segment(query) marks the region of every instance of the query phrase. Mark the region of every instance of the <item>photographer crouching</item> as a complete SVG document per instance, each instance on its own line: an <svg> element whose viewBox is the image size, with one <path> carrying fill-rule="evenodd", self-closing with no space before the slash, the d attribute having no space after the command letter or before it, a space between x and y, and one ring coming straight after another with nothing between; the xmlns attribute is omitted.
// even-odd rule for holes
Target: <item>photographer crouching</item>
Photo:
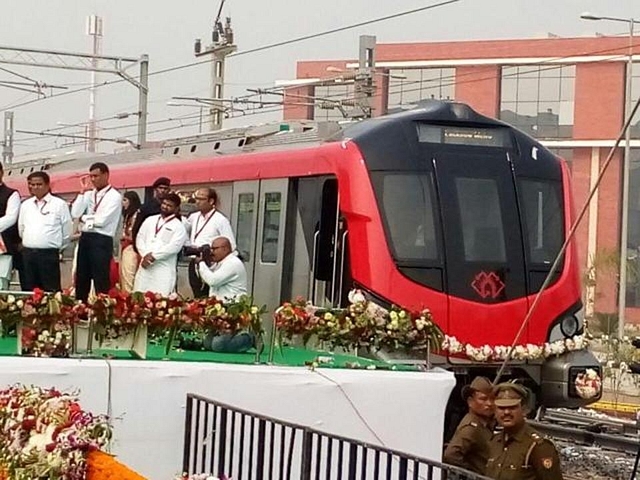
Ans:
<svg viewBox="0 0 640 480"><path fill-rule="evenodd" d="M247 276L244 264L237 255L234 255L230 240L226 237L218 237L213 240L210 248L200 248L195 260L199 276L209 289L209 296L213 296L223 301L233 300L247 294ZM254 346L254 337L247 332L241 332L235 335L228 334L215 336L212 332L204 339L204 348L215 352L234 353L243 353Z"/></svg>

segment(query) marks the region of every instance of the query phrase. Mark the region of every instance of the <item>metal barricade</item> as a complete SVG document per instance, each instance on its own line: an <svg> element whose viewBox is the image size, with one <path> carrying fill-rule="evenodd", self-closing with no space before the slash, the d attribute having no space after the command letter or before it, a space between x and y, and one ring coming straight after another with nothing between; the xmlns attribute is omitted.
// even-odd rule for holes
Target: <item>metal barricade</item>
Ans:
<svg viewBox="0 0 640 480"><path fill-rule="evenodd" d="M486 477L458 468L427 459L347 438L322 432L306 427L249 412L193 394L187 394L184 440L183 471L188 474L205 473L240 480L246 479L265 480L364 480L368 479L405 480L488 480Z"/></svg>

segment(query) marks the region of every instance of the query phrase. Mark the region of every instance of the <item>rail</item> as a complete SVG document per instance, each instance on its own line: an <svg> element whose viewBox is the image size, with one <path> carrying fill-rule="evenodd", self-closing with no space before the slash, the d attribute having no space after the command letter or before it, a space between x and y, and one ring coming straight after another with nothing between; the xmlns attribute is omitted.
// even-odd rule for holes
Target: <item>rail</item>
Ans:
<svg viewBox="0 0 640 480"><path fill-rule="evenodd" d="M595 433L613 433L627 435L638 435L638 427L636 422L628 419L622 419L604 416L597 416L591 415L581 412L576 412L561 410L550 409L545 411L543 418L545 422L557 424L565 424L578 427L584 427Z"/></svg>
<svg viewBox="0 0 640 480"><path fill-rule="evenodd" d="M587 430L583 428L570 427L537 421L528 422L537 430L542 433L558 439L601 447L601 448L619 451L632 454L636 453L640 447L640 443L637 438L616 434L598 433Z"/></svg>
<svg viewBox="0 0 640 480"><path fill-rule="evenodd" d="M184 440L183 471L189 474L204 473L232 478L236 480L250 479L261 480L343 480L376 480L380 479L393 480L488 480L488 478L465 470L413 455L347 438L322 432L303 426L256 414L193 394L187 394Z"/></svg>

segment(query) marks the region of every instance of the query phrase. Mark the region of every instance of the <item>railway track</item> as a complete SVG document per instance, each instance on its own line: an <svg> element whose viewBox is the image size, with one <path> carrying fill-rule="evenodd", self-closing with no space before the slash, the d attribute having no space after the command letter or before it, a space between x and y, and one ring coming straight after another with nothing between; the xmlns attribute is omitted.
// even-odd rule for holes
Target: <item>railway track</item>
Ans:
<svg viewBox="0 0 640 480"><path fill-rule="evenodd" d="M531 421L530 423L535 429L544 434L554 438L572 442L576 442L585 445L593 445L604 449L617 451L632 454L636 453L640 445L638 439L633 437L619 434L597 433L589 431L583 428L565 426L537 421Z"/></svg>
<svg viewBox="0 0 640 480"><path fill-rule="evenodd" d="M622 419L605 416L594 416L582 411L556 410L546 410L542 420L548 423L553 423L565 425L570 425L582 428L586 428L595 433L607 433L627 435L638 435L638 427L635 421L627 419Z"/></svg>
<svg viewBox="0 0 640 480"><path fill-rule="evenodd" d="M621 452L634 455L640 447L640 442L638 436L638 428L634 422L606 417L593 416L585 413L560 410L548 410L540 420L530 422L532 426L542 433L551 437L569 442L599 447L603 449Z"/></svg>

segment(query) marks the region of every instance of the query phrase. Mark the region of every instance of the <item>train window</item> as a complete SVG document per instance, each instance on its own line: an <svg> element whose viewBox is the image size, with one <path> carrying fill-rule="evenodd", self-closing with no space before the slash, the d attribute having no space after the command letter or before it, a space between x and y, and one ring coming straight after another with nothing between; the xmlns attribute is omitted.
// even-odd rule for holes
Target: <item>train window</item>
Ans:
<svg viewBox="0 0 640 480"><path fill-rule="evenodd" d="M561 205L561 190L559 182L528 179L522 179L520 185L521 202L531 263L544 264L552 264L563 243L563 217Z"/></svg>
<svg viewBox="0 0 640 480"><path fill-rule="evenodd" d="M280 217L282 207L281 202L281 193L277 192L265 193L264 210L264 215L262 236L261 259L262 263L277 263L278 255L278 244L280 229Z"/></svg>
<svg viewBox="0 0 640 480"><path fill-rule="evenodd" d="M254 220L254 203L255 201L253 193L243 193L238 195L238 208L236 234L237 246L238 251L245 263L249 263L251 259L252 243L252 231Z"/></svg>
<svg viewBox="0 0 640 480"><path fill-rule="evenodd" d="M422 143L432 143L456 145L462 145L496 147L511 148L511 137L508 129L504 128L478 128L455 126L446 126L417 123L418 141Z"/></svg>
<svg viewBox="0 0 640 480"><path fill-rule="evenodd" d="M399 260L438 260L437 234L434 219L433 183L430 175L421 175L405 173L372 173L372 177L381 200L381 207L394 255Z"/></svg>
<svg viewBox="0 0 640 480"><path fill-rule="evenodd" d="M455 179L458 203L462 225L463 240L464 244L465 260L472 262L506 262L506 254L503 224L498 187L496 180L483 178L467 178L461 177Z"/></svg>

